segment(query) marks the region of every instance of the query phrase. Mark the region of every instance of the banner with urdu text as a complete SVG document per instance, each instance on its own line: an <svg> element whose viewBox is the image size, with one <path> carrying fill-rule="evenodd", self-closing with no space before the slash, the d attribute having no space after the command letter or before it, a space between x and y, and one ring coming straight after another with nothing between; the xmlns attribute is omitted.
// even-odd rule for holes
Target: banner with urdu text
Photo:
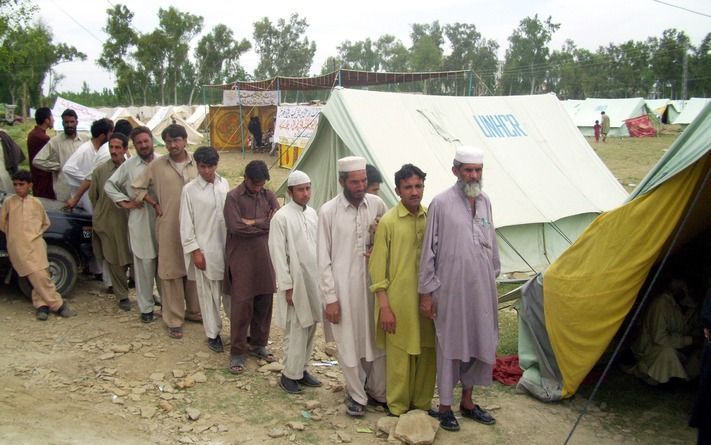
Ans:
<svg viewBox="0 0 711 445"><path fill-rule="evenodd" d="M318 123L321 110L321 106L278 106L277 111L274 139L276 143L288 146L303 148L316 130Z"/></svg>

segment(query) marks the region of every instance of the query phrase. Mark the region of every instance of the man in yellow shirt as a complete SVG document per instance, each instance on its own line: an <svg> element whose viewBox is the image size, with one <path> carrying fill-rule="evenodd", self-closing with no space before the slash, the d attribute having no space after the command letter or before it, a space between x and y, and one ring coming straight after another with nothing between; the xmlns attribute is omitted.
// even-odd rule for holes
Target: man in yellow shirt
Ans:
<svg viewBox="0 0 711 445"><path fill-rule="evenodd" d="M398 416L412 409L430 410L436 375L436 364L434 344L434 326L432 321L422 316L419 311L418 280L418 266L426 222L426 209L421 205L424 189L425 173L413 164L406 164L395 174L396 192L401 199L398 205L384 214L379 223L369 263L369 270L372 283L370 290L375 293L377 300L375 309L376 335L376 344L385 350L387 375L386 396L388 407L392 414Z"/></svg>

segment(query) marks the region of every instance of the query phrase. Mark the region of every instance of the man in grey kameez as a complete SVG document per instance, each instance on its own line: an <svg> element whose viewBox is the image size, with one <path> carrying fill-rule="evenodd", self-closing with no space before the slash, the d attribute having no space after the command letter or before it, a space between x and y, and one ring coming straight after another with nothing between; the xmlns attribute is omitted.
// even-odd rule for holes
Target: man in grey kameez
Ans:
<svg viewBox="0 0 711 445"><path fill-rule="evenodd" d="M460 427L451 410L454 386L461 381L463 387L460 408L461 415L485 424L495 424L495 418L472 401L473 385L490 385L498 340L497 297L495 279L501 269L490 200L481 190L483 163L483 151L472 147L459 147L456 152L452 172L459 179L455 185L436 196L430 204L420 266L419 290L422 315L434 320L436 332L437 382L440 396L439 417L441 427L456 432Z"/></svg>
<svg viewBox="0 0 711 445"><path fill-rule="evenodd" d="M132 131L131 136L137 155L132 157L121 165L108 180L104 188L108 196L113 200L115 204L129 211L128 226L130 246L133 256L133 265L136 277L136 296L139 309L141 313L140 319L145 323L151 323L154 319L154 305L161 303L154 295L154 284L160 294L160 281L157 275L157 246L155 234L155 211L152 206L144 205L142 200L137 200L136 195L131 186L132 182L142 175L144 171L155 158L152 131L144 126L139 126ZM154 194L151 187L149 193Z"/></svg>

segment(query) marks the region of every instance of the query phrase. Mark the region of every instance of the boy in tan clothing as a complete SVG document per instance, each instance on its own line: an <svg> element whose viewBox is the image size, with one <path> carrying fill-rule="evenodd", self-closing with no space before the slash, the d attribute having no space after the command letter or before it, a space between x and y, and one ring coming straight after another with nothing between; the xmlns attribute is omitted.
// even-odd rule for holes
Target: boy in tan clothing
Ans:
<svg viewBox="0 0 711 445"><path fill-rule="evenodd" d="M50 310L63 317L68 317L74 315L56 289L48 271L47 247L42 235L51 224L40 200L28 194L32 188L32 180L29 172L22 170L14 174L12 178L15 194L6 198L0 211L0 228L6 235L8 252L13 267L20 277L27 277L33 288L32 295L33 306L37 309L37 320L47 320Z"/></svg>

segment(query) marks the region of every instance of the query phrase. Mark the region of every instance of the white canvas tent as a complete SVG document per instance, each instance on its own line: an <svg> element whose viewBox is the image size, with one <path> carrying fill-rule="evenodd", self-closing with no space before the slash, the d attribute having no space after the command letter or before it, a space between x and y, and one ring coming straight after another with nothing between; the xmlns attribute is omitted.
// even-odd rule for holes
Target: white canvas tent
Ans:
<svg viewBox="0 0 711 445"><path fill-rule="evenodd" d="M678 101L673 101L669 99L648 99L644 101L648 110L655 115L660 122L670 124L679 116L681 110L678 106Z"/></svg>
<svg viewBox="0 0 711 445"><path fill-rule="evenodd" d="M707 98L690 98L685 104L683 110L679 115L672 123L677 124L684 126L690 124L701 112L708 103L711 102L711 99Z"/></svg>
<svg viewBox="0 0 711 445"><path fill-rule="evenodd" d="M190 125L193 129L198 130L202 127L207 115L209 109L209 105L197 105L195 111L184 121Z"/></svg>
<svg viewBox="0 0 711 445"><path fill-rule="evenodd" d="M594 136L594 131L593 127L596 120L600 121L602 110L606 113L610 119L610 131L607 136L614 137L630 137L629 133L624 121L625 120L642 116L647 114L647 109L644 98L609 99L589 98L583 101L578 107L573 119L576 125L584 135L589 137Z"/></svg>
<svg viewBox="0 0 711 445"><path fill-rule="evenodd" d="M191 126L177 114L174 111L174 107L168 106L166 107L160 107L146 125L152 131L154 138L158 141L162 141L161 133L166 127L174 122L185 127L188 137L188 143L192 145L198 145L202 143L203 135Z"/></svg>
<svg viewBox="0 0 711 445"><path fill-rule="evenodd" d="M453 185L456 180L451 171L452 160L457 146L468 143L485 149L484 189L492 199L495 223L498 229L503 272L539 270L558 256L585 228L596 215L621 204L627 194L584 139L555 95L491 97L455 97L373 92L336 88L322 111L317 129L294 168L306 171L313 179L312 205L316 208L339 192L335 160L348 155L363 156L380 170L385 180L380 195L390 207L397 203L393 180L394 174L404 163L413 163L427 172L425 204L436 194ZM284 183L279 192L286 192Z"/></svg>

